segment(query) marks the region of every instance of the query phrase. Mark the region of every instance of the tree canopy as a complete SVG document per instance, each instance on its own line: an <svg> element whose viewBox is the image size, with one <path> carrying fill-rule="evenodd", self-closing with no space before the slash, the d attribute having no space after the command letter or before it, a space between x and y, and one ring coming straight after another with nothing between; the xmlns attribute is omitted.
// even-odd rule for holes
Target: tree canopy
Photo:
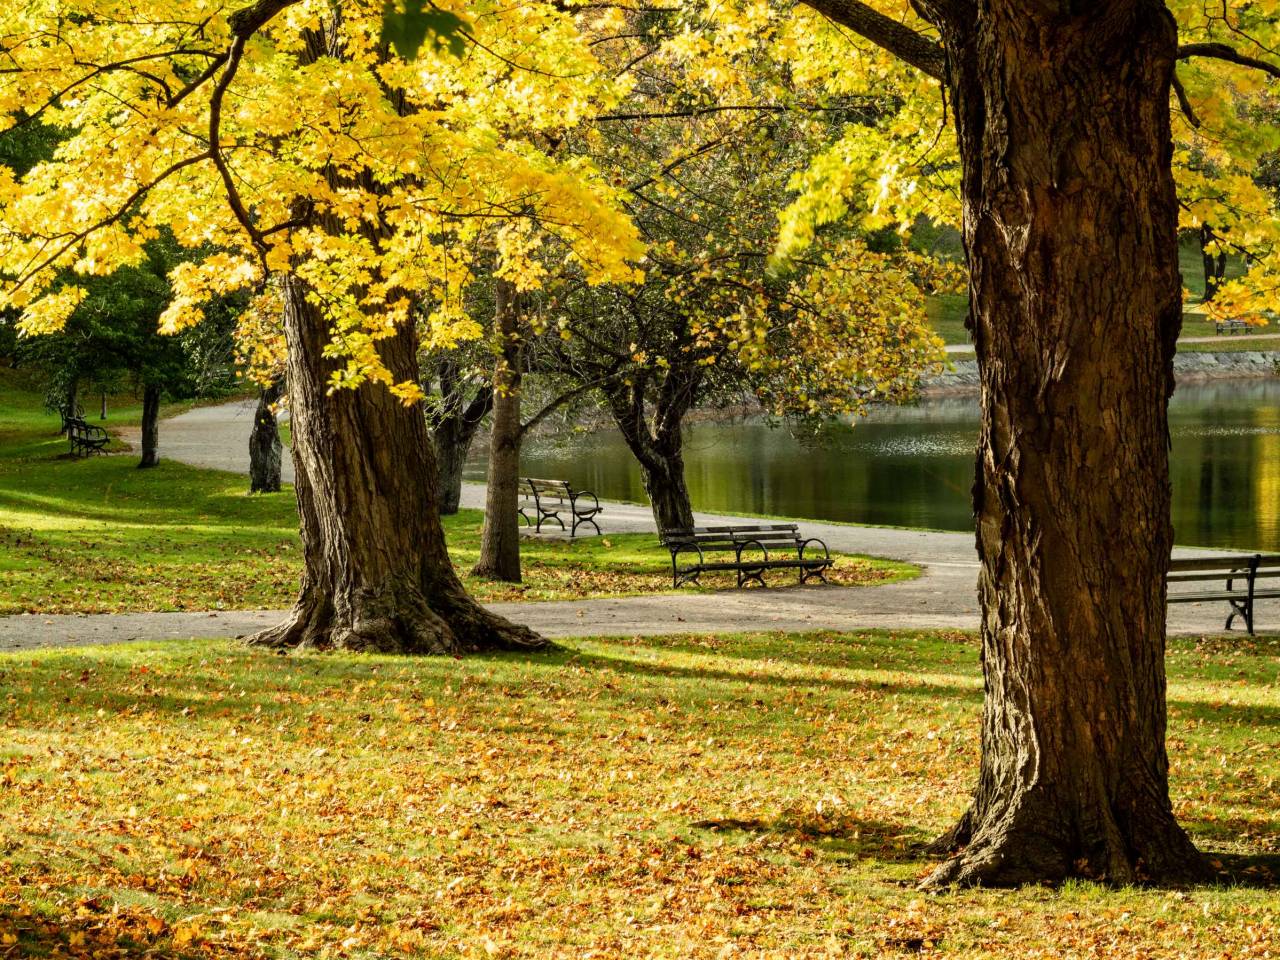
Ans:
<svg viewBox="0 0 1280 960"><path fill-rule="evenodd" d="M344 360L333 381L353 385L370 378L391 382L375 346L409 316L415 302L430 301L429 342L446 345L475 332L459 301L469 275L469 238L497 221L502 270L520 276L533 231L556 242L593 280L630 278L641 248L612 188L581 157L558 163L546 148L546 136L611 105L620 92L574 27L573 18L551 6L468 5L469 57L431 55L404 61L384 42L382 4L346 3L337 19L325 19L319 4L266 0L240 9L173 0L125 4L95 1L11 6L0 15L4 65L0 109L10 125L53 124L65 134L52 158L22 174L0 172L0 270L6 277L2 303L22 310L21 327L32 334L59 328L86 293L82 285L57 283L65 269L90 277L140 262L146 242L167 228L182 245L213 251L172 271L173 299L162 320L166 330L178 330L200 319L202 303L229 290L263 284L272 272L287 270L307 284L332 322L331 354ZM418 395L415 382L391 385L407 398Z"/></svg>

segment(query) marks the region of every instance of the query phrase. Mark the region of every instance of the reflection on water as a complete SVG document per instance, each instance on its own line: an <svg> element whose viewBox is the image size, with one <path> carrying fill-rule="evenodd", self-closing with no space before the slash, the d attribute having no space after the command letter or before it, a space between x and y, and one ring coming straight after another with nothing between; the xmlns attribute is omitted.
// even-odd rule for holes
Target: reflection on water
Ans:
<svg viewBox="0 0 1280 960"><path fill-rule="evenodd" d="M824 431L820 445L801 444L783 427L772 427L758 420L691 426L687 435L686 464L694 508L958 530L972 530L969 501L978 418L976 399L947 398L924 401L915 406L880 409L854 426L836 425ZM1280 551L1280 380L1261 380L1179 387L1171 404L1174 523L1178 543ZM614 431L602 431L563 441L543 439L529 445L521 461L527 474L566 478L607 498L645 502L639 471L621 438ZM483 476L483 463L476 462L467 473L472 479Z"/></svg>

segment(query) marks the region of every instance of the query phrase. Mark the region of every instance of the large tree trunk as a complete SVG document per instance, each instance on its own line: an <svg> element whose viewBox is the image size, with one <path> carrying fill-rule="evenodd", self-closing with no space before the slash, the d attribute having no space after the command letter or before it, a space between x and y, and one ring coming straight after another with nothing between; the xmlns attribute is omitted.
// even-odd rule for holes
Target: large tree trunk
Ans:
<svg viewBox="0 0 1280 960"><path fill-rule="evenodd" d="M1173 388L1172 359L1182 316L1168 101L1177 35L1164 6L1147 0L1077 5L987 4L942 25L963 165L964 234L970 268L971 326L982 375L982 422L975 487L985 689L981 767L973 805L945 842L958 853L926 882L1005 885L1087 876L1114 882L1176 882L1203 876L1203 861L1172 814L1165 743L1165 577L1171 546L1167 400Z"/></svg>
<svg viewBox="0 0 1280 960"><path fill-rule="evenodd" d="M161 395L161 388L157 385L148 384L144 386L141 431L142 452L138 468L148 468L157 466L159 462L158 453L158 424Z"/></svg>
<svg viewBox="0 0 1280 960"><path fill-rule="evenodd" d="M251 492L278 492L281 488L282 447L277 419L273 406L280 400L284 390L284 382L281 378L260 391L260 398L256 409L249 443Z"/></svg>
<svg viewBox="0 0 1280 960"><path fill-rule="evenodd" d="M480 556L473 570L475 575L505 582L521 582L520 537L518 513L519 456L523 431L521 421L520 394L522 382L522 363L519 326L519 296L511 282L495 280L495 334L497 355L493 380L494 393L486 493L486 504Z"/></svg>
<svg viewBox="0 0 1280 960"><path fill-rule="evenodd" d="M379 383L329 391L334 362L322 355L330 336L330 327L297 278L286 278L284 288L293 457L305 563L299 598L287 622L253 637L250 642L277 647L314 646L385 652L453 654L486 649L543 647L544 642L532 632L485 611L466 593L449 560L437 508L436 468L423 414L417 406L406 406ZM411 324L378 343L384 362L398 382L417 380L417 337Z"/></svg>

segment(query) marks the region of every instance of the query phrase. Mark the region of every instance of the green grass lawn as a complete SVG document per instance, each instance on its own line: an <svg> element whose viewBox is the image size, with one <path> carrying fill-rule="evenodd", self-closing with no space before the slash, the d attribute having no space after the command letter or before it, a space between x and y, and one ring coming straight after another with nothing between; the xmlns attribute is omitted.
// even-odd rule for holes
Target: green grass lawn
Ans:
<svg viewBox="0 0 1280 960"><path fill-rule="evenodd" d="M928 317L936 333L949 345L970 343L968 332L964 326L968 310L968 294L939 294L926 297L926 309Z"/></svg>
<svg viewBox="0 0 1280 960"><path fill-rule="evenodd" d="M293 491L250 497L245 478L164 461L156 468L139 472L129 455L66 460L66 441L57 435L58 416L41 411L34 395L0 380L0 614L32 613L276 608L292 603L302 566ZM669 559L651 534L631 534L561 540L526 540L523 585L496 584L467 577L468 586L484 600L559 599L647 594L670 589ZM876 584L916 575L918 569L903 563L842 556L830 579L847 585ZM482 513L467 509L445 520L451 555L464 573L478 558ZM121 405L106 423L112 427L136 423L138 409ZM732 585L728 575L704 579L707 588Z"/></svg>
<svg viewBox="0 0 1280 960"><path fill-rule="evenodd" d="M976 644L967 634L868 633L569 640L547 655L425 659L311 654L283 657L225 642L181 642L0 655L0 784L0 956L136 958L669 958L898 956L1186 958L1275 956L1280 913L1280 696L1277 640L1173 641L1169 657L1171 788L1177 814L1223 871L1223 885L1176 891L1066 887L921 895L912 888L934 863L922 848L963 810L977 764L981 680Z"/></svg>

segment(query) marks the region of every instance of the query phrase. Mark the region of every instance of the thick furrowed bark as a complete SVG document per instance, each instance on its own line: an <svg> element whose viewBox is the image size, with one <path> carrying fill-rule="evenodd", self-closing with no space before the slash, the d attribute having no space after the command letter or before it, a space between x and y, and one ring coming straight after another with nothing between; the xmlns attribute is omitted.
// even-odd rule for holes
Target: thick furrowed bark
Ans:
<svg viewBox="0 0 1280 960"><path fill-rule="evenodd" d="M1165 576L1171 545L1167 407L1181 309L1168 101L1176 39L1172 20L1159 3L1129 0L1070 14L1044 8L982 7L973 20L944 27L964 170L965 240L970 264L973 335L981 369L983 418L975 486L985 688L981 769L973 806L945 843L960 852L925 881L928 886L956 883L1003 885L1087 876L1114 882L1179 882L1203 876L1204 864L1171 812L1165 744Z"/></svg>
<svg viewBox="0 0 1280 960"><path fill-rule="evenodd" d="M353 390L328 390L328 377L333 363L321 355L329 337L328 325L296 279L285 283L285 329L287 338L295 478L305 562L299 598L287 622L249 639L253 643L275 647L318 647L397 653L454 654L488 649L537 648L546 643L528 630L487 612L468 596L449 562L437 508L437 482L434 459L421 409L405 406L381 385L368 384ZM416 380L416 337L411 327L382 342L383 359L398 381Z"/></svg>

